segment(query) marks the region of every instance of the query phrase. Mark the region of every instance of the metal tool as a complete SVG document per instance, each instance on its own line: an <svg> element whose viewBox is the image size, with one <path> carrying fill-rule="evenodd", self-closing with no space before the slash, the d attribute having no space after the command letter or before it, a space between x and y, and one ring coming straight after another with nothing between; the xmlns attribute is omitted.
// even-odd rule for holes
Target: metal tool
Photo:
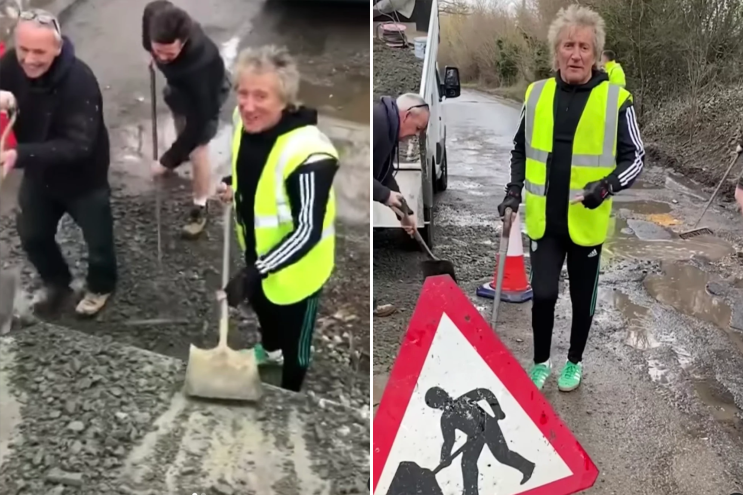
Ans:
<svg viewBox="0 0 743 495"><path fill-rule="evenodd" d="M151 103L152 144L153 156L153 161L159 160L158 145L157 105L156 94L156 72L152 63L149 67L150 81ZM162 267L162 248L161 205L161 191L162 187L160 177L155 180L156 190L156 216L157 238L157 244L158 266Z"/></svg>
<svg viewBox="0 0 743 495"><path fill-rule="evenodd" d="M186 395L217 399L257 401L262 397L262 384L255 355L253 349L239 351L228 348L229 314L226 296L220 302L219 342L216 348L204 350L191 345L186 373L185 388ZM232 206L225 205L223 218L224 228L223 269L222 287L226 287L229 281L229 250Z"/></svg>
<svg viewBox="0 0 743 495"><path fill-rule="evenodd" d="M503 225L500 238L495 290L491 321L491 326L494 331L496 330L499 306L501 298L506 259L508 250L511 229L515 215L511 208L506 208L503 220Z"/></svg>
<svg viewBox="0 0 743 495"><path fill-rule="evenodd" d="M13 270L7 269L2 266L6 260L5 252L0 255L0 335L4 335L10 331L12 324L16 302L17 292L20 285L20 274L18 270ZM5 151L6 142L14 126L17 116L17 111L13 110L8 111L8 122L0 138L0 155ZM4 175L0 168L0 191L2 191ZM7 255L7 260L11 257Z"/></svg>
<svg viewBox="0 0 743 495"><path fill-rule="evenodd" d="M435 256L416 228L414 231L414 238L425 252L429 259L421 262L421 268L425 278L441 275L449 275L456 283L457 279L453 263L448 260L442 260ZM408 213L409 209L407 204L403 198L403 210L393 206L391 208L396 214L404 219L408 219Z"/></svg>
<svg viewBox="0 0 743 495"><path fill-rule="evenodd" d="M727 170L706 204L701 214L691 230L680 233L679 236L682 239L688 239L704 235L714 235L712 230L708 228L697 228L699 224L717 195L721 187L726 180L732 169L736 164L742 153L735 153L735 154Z"/></svg>

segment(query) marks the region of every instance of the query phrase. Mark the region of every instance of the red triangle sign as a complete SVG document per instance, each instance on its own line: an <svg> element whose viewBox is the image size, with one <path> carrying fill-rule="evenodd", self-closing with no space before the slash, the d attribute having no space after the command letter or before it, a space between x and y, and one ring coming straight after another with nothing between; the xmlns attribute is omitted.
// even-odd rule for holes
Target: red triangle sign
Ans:
<svg viewBox="0 0 743 495"><path fill-rule="evenodd" d="M526 373L465 295L449 276L427 278L374 419L373 462L373 495L573 495L594 485L599 470L531 381Z"/></svg>

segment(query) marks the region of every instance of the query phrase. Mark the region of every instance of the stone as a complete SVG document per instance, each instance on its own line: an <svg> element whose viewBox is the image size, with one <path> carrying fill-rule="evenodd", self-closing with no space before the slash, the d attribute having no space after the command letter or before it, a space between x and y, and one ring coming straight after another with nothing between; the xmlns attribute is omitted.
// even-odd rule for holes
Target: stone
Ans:
<svg viewBox="0 0 743 495"><path fill-rule="evenodd" d="M82 473L73 473L64 471L58 468L54 468L46 475L46 480L52 483L68 486L81 487L83 484L83 477Z"/></svg>

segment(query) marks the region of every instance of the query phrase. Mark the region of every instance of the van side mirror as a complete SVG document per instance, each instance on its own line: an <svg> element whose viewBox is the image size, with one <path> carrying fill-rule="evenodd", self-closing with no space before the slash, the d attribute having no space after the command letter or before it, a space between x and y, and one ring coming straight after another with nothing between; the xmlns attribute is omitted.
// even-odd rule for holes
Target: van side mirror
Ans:
<svg viewBox="0 0 743 495"><path fill-rule="evenodd" d="M460 80L459 71L457 67L450 67L445 67L444 86L444 95L448 98L456 98L460 96L461 92L461 87Z"/></svg>

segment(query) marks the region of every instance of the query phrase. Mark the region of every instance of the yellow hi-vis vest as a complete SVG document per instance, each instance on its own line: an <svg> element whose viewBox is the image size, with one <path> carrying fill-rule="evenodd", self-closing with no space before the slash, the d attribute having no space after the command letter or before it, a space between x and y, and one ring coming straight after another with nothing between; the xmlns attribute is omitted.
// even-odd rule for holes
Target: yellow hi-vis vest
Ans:
<svg viewBox="0 0 743 495"><path fill-rule="evenodd" d="M285 185L286 179L312 155L328 155L338 159L338 154L330 139L315 126L305 126L279 136L268 158L259 180L254 199L254 229L257 256L265 255L295 229ZM336 207L334 189L331 190L324 218L321 240L301 259L293 264L267 276L262 282L262 288L268 300L277 305L289 305L300 301L317 292L329 278L334 268ZM236 198L240 194L237 165L237 161L243 130L241 118L236 107L233 117L234 130L232 144L232 188ZM236 213L236 228L239 243L244 252L245 247L244 231L251 226L244 225ZM239 198L249 202L251 198Z"/></svg>
<svg viewBox="0 0 743 495"><path fill-rule="evenodd" d="M586 184L606 178L616 167L616 145L618 113L621 106L630 96L629 92L609 82L603 82L592 90L577 127L573 142L569 200L582 193ZM526 169L525 174L525 222L528 236L535 241L544 237L546 226L546 199L548 190L547 161L553 146L555 79L551 78L532 83L526 91L525 136ZM597 246L606 240L612 205L612 198L607 198L597 209L589 210L580 203L568 205L568 231L573 242L582 246Z"/></svg>

